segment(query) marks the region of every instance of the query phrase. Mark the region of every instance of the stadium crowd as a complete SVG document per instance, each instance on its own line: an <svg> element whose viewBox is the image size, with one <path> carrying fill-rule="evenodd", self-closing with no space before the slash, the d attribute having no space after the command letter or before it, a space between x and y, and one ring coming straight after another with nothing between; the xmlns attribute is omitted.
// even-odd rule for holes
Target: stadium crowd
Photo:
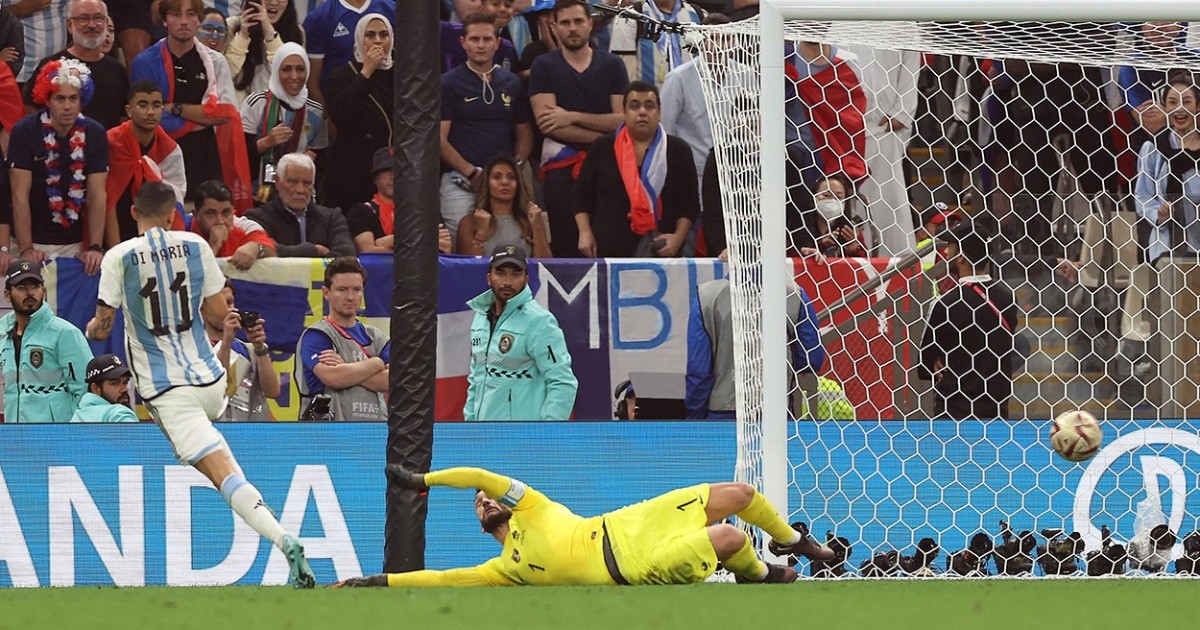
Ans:
<svg viewBox="0 0 1200 630"><path fill-rule="evenodd" d="M356 253L391 252L394 204L392 170L394 0L119 0L2 0L0 17L0 145L7 168L0 172L0 270L61 256L78 257L94 275L105 251L137 235L135 194L144 181L165 181L178 196L175 228L195 232L239 270L271 256L337 258L323 289L330 303L363 288L337 275L366 276L349 261ZM491 257L502 250L523 275L525 257L726 257L725 227L711 127L693 52L676 32L654 39L639 38L637 20L593 12L576 0L445 0L442 6L441 253ZM1077 140L1066 152L1084 192L1134 188L1139 212L1151 226L1146 256L1153 258L1175 248L1170 218L1195 217L1200 194L1191 153L1199 149L1197 89L1189 76L1127 68L1107 80L1086 67L948 59L968 69L966 91L987 83L986 108L970 115L996 123L977 151L996 174L988 212L973 212L1011 238L1011 252L1073 276L1076 268L1049 233L1055 168L1027 168L1052 160L1055 131L1070 128ZM918 241L963 217L959 211L913 212L903 165L918 122L919 77L932 62L916 54L798 42L788 60L789 224L793 256L897 256L916 251ZM387 370L387 341L349 314L329 320L305 370L307 391L356 386L364 401L345 403L378 416ZM224 322L204 322L211 341L244 357L258 381L257 407L280 388L265 356L261 319L232 316ZM602 0L659 21L720 24L756 15L757 1ZM1138 53L1160 60L1186 54L1179 23L1140 25ZM1127 117L1125 140L1140 152L1136 168L1120 179L1113 133ZM506 302L524 302L492 285L499 312L479 309L494 331ZM741 72L718 77L724 88L755 89ZM1104 90L1119 84L1124 104L1114 110ZM1185 181L1181 188L1162 183L1167 170ZM1183 234L1190 251L1200 252L1200 236ZM30 289L9 281L5 291Z"/></svg>

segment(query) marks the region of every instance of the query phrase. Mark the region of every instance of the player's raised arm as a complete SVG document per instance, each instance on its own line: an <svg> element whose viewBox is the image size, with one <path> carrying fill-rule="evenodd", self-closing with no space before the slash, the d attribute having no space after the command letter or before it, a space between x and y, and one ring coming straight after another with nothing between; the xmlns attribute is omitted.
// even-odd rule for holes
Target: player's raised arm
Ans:
<svg viewBox="0 0 1200 630"><path fill-rule="evenodd" d="M460 467L422 473L413 472L397 465L388 465L387 470L396 480L401 487L414 490L423 491L432 486L442 486L465 489L480 489L489 497L513 508L525 495L527 488L522 482L481 468Z"/></svg>

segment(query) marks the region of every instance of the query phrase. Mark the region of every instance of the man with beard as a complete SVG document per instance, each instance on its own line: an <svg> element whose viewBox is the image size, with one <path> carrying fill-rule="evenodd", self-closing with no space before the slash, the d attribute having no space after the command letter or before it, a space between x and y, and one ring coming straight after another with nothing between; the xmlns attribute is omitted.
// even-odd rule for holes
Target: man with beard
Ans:
<svg viewBox="0 0 1200 630"><path fill-rule="evenodd" d="M989 274L988 240L991 234L984 226L965 221L946 235L948 242L944 253L950 274L957 277L958 284L945 292L930 310L923 335L918 372L921 378L933 380L934 417L956 419L1001 419L1007 417L1008 401L1012 394L1012 376L1017 308L1012 292Z"/></svg>
<svg viewBox="0 0 1200 630"><path fill-rule="evenodd" d="M577 209L571 190L586 156L587 147L604 134L616 131L623 121L622 97L628 81L625 65L611 53L589 47L592 25L586 4L571 0L558 0L553 10L552 29L560 44L559 49L540 56L534 61L530 73L528 91L533 116L539 129L544 136L539 175L544 182L543 191L551 227L551 242L554 257L579 257L579 236L574 214Z"/></svg>
<svg viewBox="0 0 1200 630"><path fill-rule="evenodd" d="M107 129L111 129L120 123L124 115L125 97L128 91L129 83L126 71L119 61L103 53L103 46L107 31L108 13L105 3L100 0L72 0L67 7L67 29L71 36L72 45L39 61L32 76L37 77L46 63L61 59L75 59L84 63L89 69L97 92L83 109L84 115L97 121ZM34 106L32 95L33 82L27 83L24 97L28 106Z"/></svg>
<svg viewBox="0 0 1200 630"><path fill-rule="evenodd" d="M236 216L233 209L231 193L220 180L211 180L200 184L191 191L193 206L191 231L205 238L217 258L229 258L229 264L240 270L249 270L259 258L276 257L276 244L259 224L249 218Z"/></svg>
<svg viewBox="0 0 1200 630"><path fill-rule="evenodd" d="M734 515L759 528L772 539L767 545L775 556L803 555L813 560L831 560L834 552L812 538L803 522L790 527L764 495L746 483L706 483L676 490L599 516L584 518L518 480L477 468L453 468L425 473L417 473L390 464L386 470L398 486L423 493L433 486L476 489L475 511L483 530L503 545L501 555L475 567L441 571L429 570L351 578L334 586L382 586L399 587L430 586L605 585L686 584L702 582L714 572L719 562L742 583L790 583L798 578L792 566L766 564L757 555L752 541L741 529L724 521Z"/></svg>
<svg viewBox="0 0 1200 630"><path fill-rule="evenodd" d="M5 381L4 408L6 422L69 422L86 390L84 380L85 368L93 355L81 331L69 321L56 316L45 301L45 289L39 263L27 261L15 261L7 268L4 297L13 307L12 312L0 318L0 359Z"/></svg>
<svg viewBox="0 0 1200 630"><path fill-rule="evenodd" d="M527 253L520 245L499 245L492 251L487 278L490 289L469 301L468 305L475 313L471 329L471 364L464 414L464 420L569 420L579 384L571 368L572 362L563 333L554 315L535 301L528 286Z"/></svg>
<svg viewBox="0 0 1200 630"><path fill-rule="evenodd" d="M87 365L86 382L88 386L88 392L84 394L70 422L79 423L137 422L138 418L131 408L129 392L130 370L115 354L104 354L92 359Z"/></svg>

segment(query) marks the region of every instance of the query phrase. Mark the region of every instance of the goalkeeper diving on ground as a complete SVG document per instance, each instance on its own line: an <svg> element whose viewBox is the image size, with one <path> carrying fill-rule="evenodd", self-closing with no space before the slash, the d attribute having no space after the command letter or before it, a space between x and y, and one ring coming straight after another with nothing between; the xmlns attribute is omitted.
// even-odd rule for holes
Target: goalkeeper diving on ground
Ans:
<svg viewBox="0 0 1200 630"><path fill-rule="evenodd" d="M599 516L583 518L520 481L479 468L454 468L418 474L390 464L387 471L401 487L421 491L437 486L476 490L474 508L483 530L503 545L502 554L476 567L374 575L343 580L334 587L501 586L534 585L610 585L685 584L705 581L716 569L719 562L741 582L784 583L796 581L798 573L790 566L768 564L759 558L745 532L724 520L734 515L770 534L769 551L778 556L802 555L814 560L832 560L833 551L813 539L803 524L788 525L771 503L751 485L740 483L711 483L682 488Z"/></svg>

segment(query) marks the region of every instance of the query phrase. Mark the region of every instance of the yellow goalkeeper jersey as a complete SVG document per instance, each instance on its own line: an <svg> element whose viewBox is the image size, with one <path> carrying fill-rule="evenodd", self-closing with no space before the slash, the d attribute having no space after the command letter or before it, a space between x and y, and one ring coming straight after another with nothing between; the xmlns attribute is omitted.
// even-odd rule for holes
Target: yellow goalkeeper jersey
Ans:
<svg viewBox="0 0 1200 630"><path fill-rule="evenodd" d="M614 585L604 563L602 516L583 518L532 488L524 487L524 495L514 506L502 552L499 556L475 567L442 571L429 570L388 575L388 585L394 587L415 586L532 585Z"/></svg>

